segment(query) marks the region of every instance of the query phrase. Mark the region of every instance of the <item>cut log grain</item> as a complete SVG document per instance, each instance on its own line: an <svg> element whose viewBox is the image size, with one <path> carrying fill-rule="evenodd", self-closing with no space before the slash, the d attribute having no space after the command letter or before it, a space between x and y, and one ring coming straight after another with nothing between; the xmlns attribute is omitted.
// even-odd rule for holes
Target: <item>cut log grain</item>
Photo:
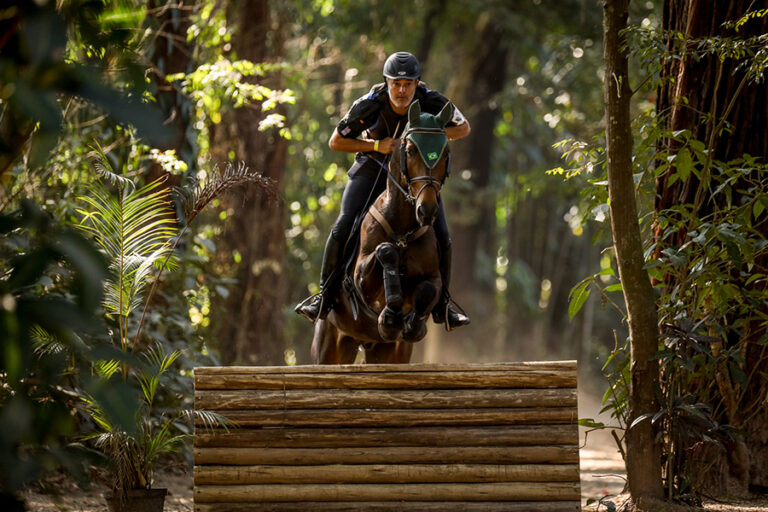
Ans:
<svg viewBox="0 0 768 512"><path fill-rule="evenodd" d="M286 465L214 466L197 466L194 471L194 485L216 485L325 483L433 483L526 482L572 482L579 479L579 468L577 464L533 464L511 465L487 464L337 464L331 465L296 466Z"/></svg>
<svg viewBox="0 0 768 512"><path fill-rule="evenodd" d="M263 464L280 465L356 464L416 464L420 463L441 464L475 463L482 464L517 464L578 463L578 448L574 446L535 446L513 447L502 446L488 447L395 447L383 445L379 447L339 448L198 448L194 449L195 464L259 465Z"/></svg>
<svg viewBox="0 0 768 512"><path fill-rule="evenodd" d="M443 408L447 409L476 408L559 407L572 407L576 405L576 391L572 389L479 389L463 390L306 390L215 390L195 392L195 408L221 411L243 409L324 409L385 408L424 409Z"/></svg>
<svg viewBox="0 0 768 512"><path fill-rule="evenodd" d="M208 368L196 368L195 373L195 389L201 390L268 389L276 390L291 389L442 389L491 388L575 388L577 379L576 370L534 370L502 372L494 371L429 372L406 372L392 370L392 373L368 372L350 372L335 374L309 373L270 373L262 375L252 373L218 372L210 374L202 372Z"/></svg>
<svg viewBox="0 0 768 512"><path fill-rule="evenodd" d="M343 502L339 503L327 502L243 503L200 503L195 505L195 512L359 512L363 511L370 512L577 512L581 510L580 501L546 502L420 502L372 502Z"/></svg>
<svg viewBox="0 0 768 512"><path fill-rule="evenodd" d="M506 483L488 483L468 484L462 483L440 484L316 484L226 485L222 486L208 485L196 486L194 493L195 501L201 503L219 502L223 501L234 502L337 501L444 501L564 501L580 499L579 483L570 482L510 482Z"/></svg>
<svg viewBox="0 0 768 512"><path fill-rule="evenodd" d="M542 445L575 445L579 442L577 429L570 425L563 425L452 427L439 426L427 427L396 427L362 428L347 427L333 428L245 428L206 430L200 429L195 435L194 442L196 447L290 447L294 448L319 447L358 447L387 445L392 446L519 446Z"/></svg>
<svg viewBox="0 0 768 512"><path fill-rule="evenodd" d="M459 409L451 410L429 409L308 409L286 410L233 410L221 411L226 417L240 427L288 427L305 426L320 427L343 426L355 427L392 426L481 425L572 424L577 420L576 409L572 407L535 408ZM203 420L197 419L196 424L201 425Z"/></svg>
<svg viewBox="0 0 768 512"><path fill-rule="evenodd" d="M195 370L195 409L215 411L236 422L237 428L195 428L195 510L202 512L290 511L493 512L505 511L572 512L579 510L578 436L575 361L478 365L410 365L199 368Z"/></svg>
<svg viewBox="0 0 768 512"><path fill-rule="evenodd" d="M266 375L271 374L289 374L293 373L324 374L365 373L367 374L380 373L404 372L408 373L415 372L457 373L483 371L508 373L518 371L552 370L559 372L577 369L577 363L574 359L562 361L545 361L523 362L454 364L447 365L440 363L413 363L400 365L380 364L324 365L292 366L235 366L199 367L195 368L195 373L203 375L228 374Z"/></svg>

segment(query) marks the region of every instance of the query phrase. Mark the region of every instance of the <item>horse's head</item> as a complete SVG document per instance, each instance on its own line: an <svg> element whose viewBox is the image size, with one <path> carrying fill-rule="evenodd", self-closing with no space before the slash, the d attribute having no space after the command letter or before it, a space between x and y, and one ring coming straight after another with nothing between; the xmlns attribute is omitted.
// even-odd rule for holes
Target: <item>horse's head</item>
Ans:
<svg viewBox="0 0 768 512"><path fill-rule="evenodd" d="M440 190L448 174L448 162L449 158L448 141L445 131L445 126L452 118L453 106L448 102L437 116L422 112L417 100L411 106L408 112L408 122L403 133L398 153L393 160L399 163L401 178L405 187L407 199L414 204L417 219L420 225L430 225L438 215L438 201Z"/></svg>

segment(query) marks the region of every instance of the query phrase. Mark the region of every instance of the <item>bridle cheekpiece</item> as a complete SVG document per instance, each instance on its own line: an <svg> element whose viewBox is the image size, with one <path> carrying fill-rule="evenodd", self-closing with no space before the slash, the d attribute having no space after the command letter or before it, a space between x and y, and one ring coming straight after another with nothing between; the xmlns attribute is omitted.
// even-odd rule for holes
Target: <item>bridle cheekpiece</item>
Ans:
<svg viewBox="0 0 768 512"><path fill-rule="evenodd" d="M390 177L397 187L405 196L407 201L414 204L423 191L428 187L434 187L438 194L449 173L449 153L447 156L446 171L442 179L432 176L432 170L441 159L446 150L448 141L445 126L452 116L453 107L451 103L447 103L438 115L421 114L419 102L414 101L408 111L408 122L401 137L400 156L400 170L406 183L405 189L390 172ZM409 177L407 163L407 144L409 139L417 149L422 160L425 164L428 171L426 176ZM414 196L410 192L410 186L412 182L425 182Z"/></svg>

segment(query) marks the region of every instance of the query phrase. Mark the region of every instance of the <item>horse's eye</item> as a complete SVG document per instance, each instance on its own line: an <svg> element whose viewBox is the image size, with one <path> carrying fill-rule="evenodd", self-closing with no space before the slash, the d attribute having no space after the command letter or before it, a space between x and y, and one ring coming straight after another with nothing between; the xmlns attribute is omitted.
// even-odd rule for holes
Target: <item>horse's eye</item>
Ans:
<svg viewBox="0 0 768 512"><path fill-rule="evenodd" d="M412 145L408 145L406 151L407 155L413 157L411 156L415 156L417 151L416 147Z"/></svg>

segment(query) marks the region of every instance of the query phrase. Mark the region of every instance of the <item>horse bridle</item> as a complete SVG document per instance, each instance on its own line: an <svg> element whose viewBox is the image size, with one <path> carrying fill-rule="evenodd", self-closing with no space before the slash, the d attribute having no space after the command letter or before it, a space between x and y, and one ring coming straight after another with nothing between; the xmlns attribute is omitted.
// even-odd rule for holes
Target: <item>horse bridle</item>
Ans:
<svg viewBox="0 0 768 512"><path fill-rule="evenodd" d="M446 156L446 170L443 178L441 179L432 176L432 168L427 165L428 175L424 176L419 176L411 178L408 173L407 162L407 154L406 149L408 136L415 133L441 134L446 135L445 128L428 128L409 128L401 135L400 160L400 170L406 182L405 188L400 184L398 179L389 172L388 175L397 188L402 192L409 203L414 204L427 187L433 187L439 195L442 186L449 174L450 152ZM410 184L417 181L425 181L414 197L410 192Z"/></svg>

